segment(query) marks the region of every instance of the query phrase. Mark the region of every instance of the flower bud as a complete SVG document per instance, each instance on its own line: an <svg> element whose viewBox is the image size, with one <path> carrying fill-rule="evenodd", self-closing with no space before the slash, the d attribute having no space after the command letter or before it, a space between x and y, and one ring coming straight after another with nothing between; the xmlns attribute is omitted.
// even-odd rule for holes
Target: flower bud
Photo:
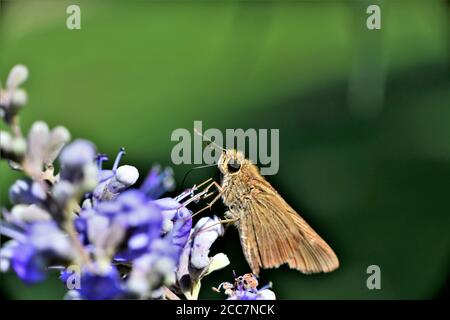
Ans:
<svg viewBox="0 0 450 320"><path fill-rule="evenodd" d="M128 187L132 185L136 182L139 177L139 173L137 169L133 166L127 165L123 165L118 168L116 173L116 177L117 181Z"/></svg>
<svg viewBox="0 0 450 320"><path fill-rule="evenodd" d="M44 157L44 164L48 165L53 163L66 143L70 140L71 137L69 132L66 128L62 126L57 126L59 127L54 128L50 133L49 143L47 152Z"/></svg>
<svg viewBox="0 0 450 320"><path fill-rule="evenodd" d="M26 152L27 147L27 143L25 139L20 137L18 138L13 139L12 144L12 152L16 157L20 157L23 156Z"/></svg>
<svg viewBox="0 0 450 320"><path fill-rule="evenodd" d="M52 190L52 195L53 197L60 206L63 207L67 202L75 193L75 187L70 182L63 180L54 185L54 186Z"/></svg>
<svg viewBox="0 0 450 320"><path fill-rule="evenodd" d="M95 153L95 147L91 142L84 140L76 140L64 148L60 154L59 159L61 166L60 176L62 180L66 180L71 182L80 186L85 190L89 190L97 185L97 168L94 163Z"/></svg>
<svg viewBox="0 0 450 320"><path fill-rule="evenodd" d="M28 68L23 65L15 65L10 72L6 82L6 85L7 89L14 89L18 87L24 82L25 82L28 77Z"/></svg>
<svg viewBox="0 0 450 320"><path fill-rule="evenodd" d="M12 143L13 139L10 133L6 131L0 131L0 149L4 152L8 153L12 151Z"/></svg>
<svg viewBox="0 0 450 320"><path fill-rule="evenodd" d="M37 121L33 123L33 124L29 132L28 137L28 143L27 160L29 163L28 165L33 167L33 171L38 172L42 171L42 161L44 157L48 142L49 136L49 130L48 126L45 122L41 121Z"/></svg>
<svg viewBox="0 0 450 320"><path fill-rule="evenodd" d="M119 167L116 172L114 176L110 179L106 186L108 192L114 195L116 195L123 191L130 186L134 184L137 180L139 176L138 170L134 166L124 165Z"/></svg>
<svg viewBox="0 0 450 320"><path fill-rule="evenodd" d="M23 89L16 89L13 93L11 102L14 107L21 107L26 104L28 99L27 94Z"/></svg>
<svg viewBox="0 0 450 320"><path fill-rule="evenodd" d="M13 207L11 211L11 218L15 221L21 223L26 222L47 221L51 219L50 214L46 211L35 205L24 205L20 204Z"/></svg>
<svg viewBox="0 0 450 320"><path fill-rule="evenodd" d="M66 167L75 168L81 168L86 164L92 162L95 158L95 147L91 142L84 140L79 139L66 146L62 151L60 155L59 160L62 166Z"/></svg>
<svg viewBox="0 0 450 320"><path fill-rule="evenodd" d="M46 199L46 195L45 191L39 183L30 181L31 180L26 180L20 179L15 182L9 189L9 195L10 201L14 204L33 204L38 203Z"/></svg>

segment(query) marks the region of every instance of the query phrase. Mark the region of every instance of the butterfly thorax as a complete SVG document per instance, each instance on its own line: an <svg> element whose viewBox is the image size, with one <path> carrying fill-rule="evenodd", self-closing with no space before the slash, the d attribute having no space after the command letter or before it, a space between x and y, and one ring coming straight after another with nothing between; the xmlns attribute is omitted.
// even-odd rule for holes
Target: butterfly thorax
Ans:
<svg viewBox="0 0 450 320"><path fill-rule="evenodd" d="M253 187L252 178L249 171L253 171L252 164L248 164L242 168L238 174L229 174L225 173L222 178L222 185L223 191L222 198L225 205L232 211L237 214L241 211L245 210L247 205L247 201L251 195Z"/></svg>

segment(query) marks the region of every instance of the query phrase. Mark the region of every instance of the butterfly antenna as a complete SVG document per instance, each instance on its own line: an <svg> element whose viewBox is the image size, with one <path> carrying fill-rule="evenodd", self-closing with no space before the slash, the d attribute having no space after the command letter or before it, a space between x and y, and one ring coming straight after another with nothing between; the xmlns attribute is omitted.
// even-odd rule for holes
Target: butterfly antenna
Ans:
<svg viewBox="0 0 450 320"><path fill-rule="evenodd" d="M214 163L214 164L200 166L189 169L185 174L182 181L181 186L183 187L188 175L193 171L199 169L207 168L208 167L216 166L218 165Z"/></svg>

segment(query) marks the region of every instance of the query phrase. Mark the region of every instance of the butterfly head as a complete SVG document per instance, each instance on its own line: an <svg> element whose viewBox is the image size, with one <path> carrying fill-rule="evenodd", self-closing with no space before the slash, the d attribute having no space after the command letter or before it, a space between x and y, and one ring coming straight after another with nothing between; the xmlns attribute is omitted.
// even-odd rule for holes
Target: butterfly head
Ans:
<svg viewBox="0 0 450 320"><path fill-rule="evenodd" d="M237 174L245 164L247 160L245 158L242 152L232 149L230 149L223 152L218 162L218 167L220 171L224 174Z"/></svg>

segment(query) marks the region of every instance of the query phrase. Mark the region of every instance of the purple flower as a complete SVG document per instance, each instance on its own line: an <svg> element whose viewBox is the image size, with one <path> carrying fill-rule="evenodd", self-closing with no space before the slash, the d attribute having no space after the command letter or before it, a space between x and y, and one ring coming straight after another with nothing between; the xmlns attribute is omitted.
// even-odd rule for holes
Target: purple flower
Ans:
<svg viewBox="0 0 450 320"><path fill-rule="evenodd" d="M210 264L210 260L209 256L210 248L219 236L221 236L224 234L224 230L223 225L219 223L220 219L216 216L212 217L214 218L205 217L199 220L196 225L193 231L194 235L194 238L191 251L191 257L190 262L192 267L196 269L202 269L206 268Z"/></svg>
<svg viewBox="0 0 450 320"><path fill-rule="evenodd" d="M173 189L175 184L173 177L173 172L171 168L167 168L161 171L160 166L154 166L151 170L143 184L142 183L141 190L151 199L158 199L162 195L167 192Z"/></svg>
<svg viewBox="0 0 450 320"><path fill-rule="evenodd" d="M32 180L26 180L20 179L15 182L9 189L9 195L10 201L14 204L35 204L42 203L46 198L46 191L40 183L31 181Z"/></svg>
<svg viewBox="0 0 450 320"><path fill-rule="evenodd" d="M11 259L14 253L14 249L20 244L15 240L9 240L5 242L4 242L1 248L0 249L0 271L2 272L6 272L10 269L11 265Z"/></svg>
<svg viewBox="0 0 450 320"><path fill-rule="evenodd" d="M60 178L77 185L81 185L87 188L92 186L93 189L97 183L97 169L94 163L95 155L96 154L95 147L91 142L79 139L64 147L59 157L59 161L61 165Z"/></svg>
<svg viewBox="0 0 450 320"><path fill-rule="evenodd" d="M217 216L201 218L193 229L191 212L187 207L190 203L202 201L210 195L208 187L199 190L206 182L186 190L174 198L159 198L165 193L174 189L173 169L154 166L139 189L129 189L139 180L139 171L133 166L119 164L126 151L120 148L111 169L103 169L103 163L109 159L103 154L96 154L95 144L85 140L78 140L66 145L70 139L70 132L62 126L50 130L46 123L37 120L24 138L17 114L28 98L20 87L28 75L28 70L20 65L13 68L6 82L6 88L0 88L0 115L9 127L11 132L1 131L0 148L0 157L7 160L11 168L23 172L27 179L15 181L8 192L13 208L2 211L4 219L0 221L0 234L11 239L0 248L0 271L11 269L26 283L35 283L44 280L49 269L61 271L61 278L69 290L65 299L117 299L122 298L175 299L177 294L182 293L188 299L197 299L203 277L228 265L229 261L225 254L219 253L209 257L212 244L225 232ZM258 290L255 284L250 289L244 281L240 283L222 285L230 299L250 300L275 298L272 292L265 288ZM58 158L60 166L59 173L55 174L53 163Z"/></svg>
<svg viewBox="0 0 450 320"><path fill-rule="evenodd" d="M200 282L203 277L216 270L222 269L230 263L227 256L221 253L217 254L213 257L209 257L210 249L212 245L218 237L223 235L224 230L222 225L219 223L219 218L215 216L213 218L207 217L200 219L192 230L188 239L182 251L176 273L178 284L181 290L188 299L197 299L200 286Z"/></svg>
<svg viewBox="0 0 450 320"><path fill-rule="evenodd" d="M238 290L234 293L235 294L231 296L226 300L273 300L277 299L273 291L266 288L255 291L245 290L244 289Z"/></svg>
<svg viewBox="0 0 450 320"><path fill-rule="evenodd" d="M121 281L120 276L117 270L114 266L110 266L105 272L101 273L95 273L85 268L82 273L79 292L81 298L89 300L106 300L119 298L124 292Z"/></svg>
<svg viewBox="0 0 450 320"><path fill-rule="evenodd" d="M73 142L65 147L61 153L59 159L62 167L69 168L80 168L87 164L92 162L95 158L95 147L90 141L78 139Z"/></svg>
<svg viewBox="0 0 450 320"><path fill-rule="evenodd" d="M177 212L174 222L174 226L171 232L167 236L170 240L173 245L178 251L180 255L189 239L191 233L192 223L192 219L189 210L183 207Z"/></svg>
<svg viewBox="0 0 450 320"><path fill-rule="evenodd" d="M179 253L178 249L171 244L167 239L157 239L152 242L149 252L139 257L133 261L133 267L127 284L131 291L143 297L150 297L151 293L163 285L171 285L175 283L175 274Z"/></svg>
<svg viewBox="0 0 450 320"><path fill-rule="evenodd" d="M163 219L163 233L167 233L173 229L174 223L175 218L176 220L177 212L184 207L177 201L171 198L163 198L152 201L161 211ZM188 210L185 207L184 210Z"/></svg>
<svg viewBox="0 0 450 320"><path fill-rule="evenodd" d="M22 281L26 283L35 283L45 279L46 271L50 263L54 262L69 261L72 257L73 251L70 243L67 237L56 225L53 221L39 221L26 226L23 232L18 231L5 225L1 226L0 230L2 234L12 237L17 243L12 249L10 257L11 265L14 270Z"/></svg>
<svg viewBox="0 0 450 320"><path fill-rule="evenodd" d="M122 193L113 200L98 202L95 207L82 210L79 217L75 223L77 229L80 233L83 242L101 246L108 252L107 248L114 249L117 253L114 258L119 261L130 261L145 253L149 252L152 241L161 236L162 218L161 212L158 207L148 200L146 196L139 190L129 190Z"/></svg>
<svg viewBox="0 0 450 320"><path fill-rule="evenodd" d="M170 232L170 236L174 245L178 246L182 251L189 237L192 225L191 212L182 204L178 201L172 198L163 198L152 201L153 205L154 204L161 210L163 219L163 232L168 233Z"/></svg>
<svg viewBox="0 0 450 320"><path fill-rule="evenodd" d="M139 172L134 166L126 165L119 166L120 160L125 153L125 149L121 147L111 170L103 170L102 165L103 162L108 159L105 155L101 154L97 156L97 163L99 171L98 177L99 179L99 183L94 190L93 195L96 200L110 200L115 198L122 192L134 184L139 179Z"/></svg>
<svg viewBox="0 0 450 320"><path fill-rule="evenodd" d="M214 288L212 289L219 293L222 288L227 296L228 296L228 300L275 300L276 298L274 292L270 290L271 284L265 286L260 289L257 288L258 284L258 280L256 276L250 273L235 278L234 284L228 282L224 282L220 285L218 289Z"/></svg>
<svg viewBox="0 0 450 320"><path fill-rule="evenodd" d="M12 267L13 269L21 280L26 283L29 284L40 282L46 278L46 262L43 255L38 252L34 246L28 243L20 244L14 248L12 258Z"/></svg>
<svg viewBox="0 0 450 320"><path fill-rule="evenodd" d="M155 236L159 236L161 232L162 217L161 212L154 204L147 200L146 196L140 190L128 190L120 195L116 200L116 204L119 205L119 211L116 211L116 214L123 218L127 226L131 228L135 228L141 231L145 231L149 233L149 235ZM101 210L102 206L107 204L103 202L99 204L98 209Z"/></svg>

